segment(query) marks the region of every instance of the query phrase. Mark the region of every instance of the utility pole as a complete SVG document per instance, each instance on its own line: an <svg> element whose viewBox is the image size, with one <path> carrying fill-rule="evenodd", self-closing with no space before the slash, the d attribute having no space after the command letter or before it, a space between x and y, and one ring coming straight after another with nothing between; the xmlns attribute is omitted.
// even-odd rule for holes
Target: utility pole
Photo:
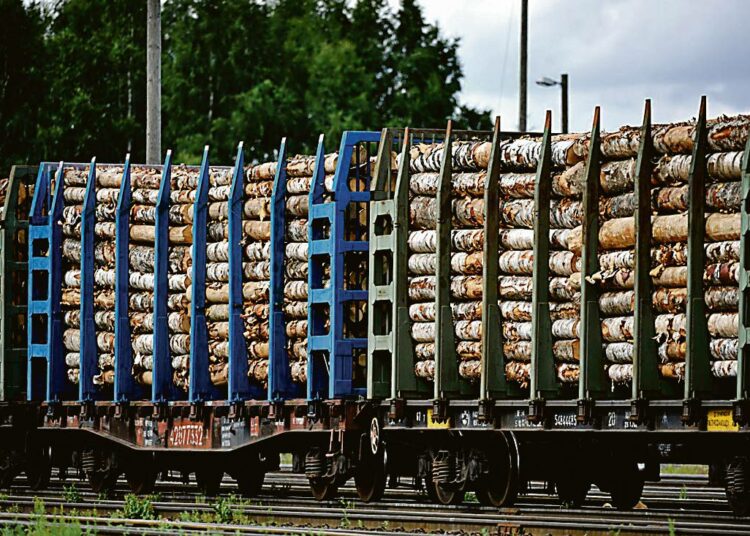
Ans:
<svg viewBox="0 0 750 536"><path fill-rule="evenodd" d="M562 129L562 133L568 133L568 74L561 74L561 80L560 80L562 99L561 111Z"/></svg>
<svg viewBox="0 0 750 536"><path fill-rule="evenodd" d="M146 141L146 163L151 164L159 164L161 157L161 45L161 0L147 0L147 82Z"/></svg>
<svg viewBox="0 0 750 536"><path fill-rule="evenodd" d="M527 67L528 45L528 0L521 0L522 4L521 14L520 51L519 94L519 131L524 132L527 130Z"/></svg>

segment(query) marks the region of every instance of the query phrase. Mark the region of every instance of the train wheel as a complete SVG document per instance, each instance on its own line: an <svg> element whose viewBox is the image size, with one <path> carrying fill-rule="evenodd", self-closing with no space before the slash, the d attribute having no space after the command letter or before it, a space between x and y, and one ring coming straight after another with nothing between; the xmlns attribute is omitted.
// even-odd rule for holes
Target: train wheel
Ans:
<svg viewBox="0 0 750 536"><path fill-rule="evenodd" d="M491 482L483 484L475 490L475 494L479 503L485 506L491 506L497 508L509 506L513 505L516 499L517 489L511 489L500 480L495 483Z"/></svg>
<svg viewBox="0 0 750 536"><path fill-rule="evenodd" d="M385 457L385 447L380 435L380 426L377 418L372 418L369 434L364 434L361 438L362 443L360 451L362 454L355 470L354 477L356 488L360 499L364 502L373 502L381 500L385 491L387 480Z"/></svg>
<svg viewBox="0 0 750 536"><path fill-rule="evenodd" d="M133 456L129 461L125 471L126 480L132 492L139 495L151 493L154 489L158 474L153 459L149 456Z"/></svg>
<svg viewBox="0 0 750 536"><path fill-rule="evenodd" d="M431 479L426 479L425 484L426 484L427 494L434 503L442 505L456 505L461 504L464 500L465 494L465 490L454 490L446 489L441 483L436 483Z"/></svg>
<svg viewBox="0 0 750 536"><path fill-rule="evenodd" d="M747 458L737 457L732 460L727 464L726 471L726 493L728 502L733 513L737 516L743 517L750 514L750 476Z"/></svg>
<svg viewBox="0 0 750 536"><path fill-rule="evenodd" d="M496 507L511 506L517 498L519 480L517 450L515 439L504 435L503 440L495 443L487 454L489 469L488 473L475 491L477 499L482 505Z"/></svg>
<svg viewBox="0 0 750 536"><path fill-rule="evenodd" d="M245 497L256 497L261 491L265 476L265 471L262 469L254 468L252 469L245 469L238 473L236 477L237 482L240 493Z"/></svg>
<svg viewBox="0 0 750 536"><path fill-rule="evenodd" d="M25 470L30 488L36 491L46 489L50 481L51 473L51 463L48 449L45 447L32 447L27 457Z"/></svg>
<svg viewBox="0 0 750 536"><path fill-rule="evenodd" d="M617 468L610 484L610 492L612 505L616 508L622 510L628 510L633 508L639 501L641 497L644 483L643 477L640 472L636 462L620 461L615 463Z"/></svg>
<svg viewBox="0 0 750 536"><path fill-rule="evenodd" d="M357 492L360 498L364 502L372 502L379 501L383 496L385 491L387 478L386 472L382 460L373 460L373 465L363 464L359 465L354 476Z"/></svg>
<svg viewBox="0 0 750 536"><path fill-rule="evenodd" d="M120 471L117 457L114 452L106 450L85 450L81 456L81 465L88 481L93 492L98 493L109 494L114 490Z"/></svg>
<svg viewBox="0 0 750 536"><path fill-rule="evenodd" d="M330 482L319 479L309 479L312 496L318 501L324 501L334 499L338 492L338 487L335 482Z"/></svg>

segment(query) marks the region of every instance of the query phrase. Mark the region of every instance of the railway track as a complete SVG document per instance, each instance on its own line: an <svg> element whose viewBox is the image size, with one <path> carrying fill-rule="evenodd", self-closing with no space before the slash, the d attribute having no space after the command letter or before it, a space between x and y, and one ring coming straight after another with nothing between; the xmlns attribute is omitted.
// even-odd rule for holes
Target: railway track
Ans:
<svg viewBox="0 0 750 536"><path fill-rule="evenodd" d="M375 530L384 535L392 533L541 534L750 534L750 521L734 518L720 488L709 487L706 477L665 476L661 482L645 486L643 497L644 509L622 512L607 508L608 496L594 488L582 508L561 509L554 497L544 492L541 485L532 486L513 508L495 509L483 507L468 498L465 504L441 507L430 504L420 492L403 488L389 489L383 501L373 504L358 502L353 486L345 486L336 500L319 503L310 498L303 475L283 473L269 474L262 495L252 500L239 499L234 493L237 489L228 479L223 483L221 497L209 498L187 491L183 484L159 481L155 494L149 499L129 499L127 488L122 482L110 498L103 499L85 489L85 483L53 481L48 490L33 492L21 481L0 499L0 524L30 527L41 522L51 527L73 523L103 534L141 534L160 530L168 532L226 534L275 534L288 533L361 534Z"/></svg>

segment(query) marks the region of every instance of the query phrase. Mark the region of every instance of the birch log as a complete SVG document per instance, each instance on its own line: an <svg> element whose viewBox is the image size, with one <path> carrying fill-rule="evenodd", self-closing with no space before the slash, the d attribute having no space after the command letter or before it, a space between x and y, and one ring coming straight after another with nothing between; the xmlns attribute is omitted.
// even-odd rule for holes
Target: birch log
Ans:
<svg viewBox="0 0 750 536"><path fill-rule="evenodd" d="M132 375L136 382L142 385L151 385L153 377L153 339L154 323L153 319L154 297L154 242L148 234L136 236L131 232L129 259L130 274L129 279L129 320L131 328L131 346L133 354L133 362ZM130 178L132 191L131 195L132 203L130 213L131 222L138 224L146 224L153 225L156 221L156 206L161 178L155 169L136 166L132 166ZM168 322L170 332L175 330L186 331L190 329L190 321L186 312L170 312ZM169 278L170 284L175 278Z"/></svg>
<svg viewBox="0 0 750 536"><path fill-rule="evenodd" d="M94 384L102 387L114 385L114 337L115 311L114 295L115 281L115 262L114 255L95 255L94 292L94 324L96 331L98 372L92 379ZM95 246L108 247L114 243L115 235L115 221L119 189L108 187L115 176L122 177L123 168L119 167L97 168L96 175Z"/></svg>
<svg viewBox="0 0 750 536"><path fill-rule="evenodd" d="M635 233L634 220L630 218L621 218L608 221L600 226L599 237L600 247L604 249L623 249L635 247ZM655 216L652 220L653 244L661 244L687 242L687 214L676 214L674 215ZM711 213L706 218L705 226L706 238L714 242L739 240L740 228L740 221L739 214L727 214ZM569 235L568 246L576 255L582 252L581 229L577 228Z"/></svg>
<svg viewBox="0 0 750 536"><path fill-rule="evenodd" d="M192 291L189 283L192 260L192 209L199 178L199 170L181 165L172 169L169 214L168 249L169 253L168 272L168 297L167 306L170 314L189 315ZM169 336L169 345L173 372L172 376L174 385L184 391L189 389L189 363L190 341L189 329L184 331L181 323L168 324ZM211 177L216 175L216 170L209 170L209 189L216 186ZM131 227L131 237L133 232Z"/></svg>
<svg viewBox="0 0 750 536"><path fill-rule="evenodd" d="M81 224L82 205L85 193L89 171L88 166L81 169L75 169L71 167L65 167L62 172L63 190L62 231L64 236L61 261L63 274L61 307L66 328L63 333L63 345L67 352L65 360L67 377L70 382L77 384L80 379L80 317L75 313L79 310L81 298L80 286Z"/></svg>
<svg viewBox="0 0 750 536"><path fill-rule="evenodd" d="M205 298L208 305L205 313L208 343L209 377L213 385L220 387L226 385L228 380L228 351L229 323L224 319L228 317L229 291L229 272L228 268L229 252L228 236L207 233L206 246L206 278ZM225 168L209 168L209 179L207 221L208 225L222 227L228 224L230 187L232 178L232 170ZM192 212L179 211L182 218ZM185 290L191 288L186 284ZM175 331L181 331L178 327Z"/></svg>

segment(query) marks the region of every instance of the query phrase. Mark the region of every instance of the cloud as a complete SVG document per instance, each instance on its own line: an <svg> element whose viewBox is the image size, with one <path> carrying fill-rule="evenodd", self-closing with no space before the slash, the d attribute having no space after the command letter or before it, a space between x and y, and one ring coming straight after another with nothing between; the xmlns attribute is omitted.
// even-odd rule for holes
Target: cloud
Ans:
<svg viewBox="0 0 750 536"><path fill-rule="evenodd" d="M529 128L540 128L546 108L559 120L559 89L535 86L534 81L544 76L557 77L562 71L570 74L570 124L572 131L589 129L594 105L601 105L603 126L607 129L640 122L644 98L653 98L654 121L676 121L696 116L700 95L708 95L709 116L750 111L747 89L750 85L750 35L744 27L750 13L750 3L743 0L607 0L529 0ZM421 0L426 19L439 25L446 35L461 39L459 53L465 74L460 102L473 106L486 108L502 115L506 128L515 128L518 120L518 55L520 0Z"/></svg>

